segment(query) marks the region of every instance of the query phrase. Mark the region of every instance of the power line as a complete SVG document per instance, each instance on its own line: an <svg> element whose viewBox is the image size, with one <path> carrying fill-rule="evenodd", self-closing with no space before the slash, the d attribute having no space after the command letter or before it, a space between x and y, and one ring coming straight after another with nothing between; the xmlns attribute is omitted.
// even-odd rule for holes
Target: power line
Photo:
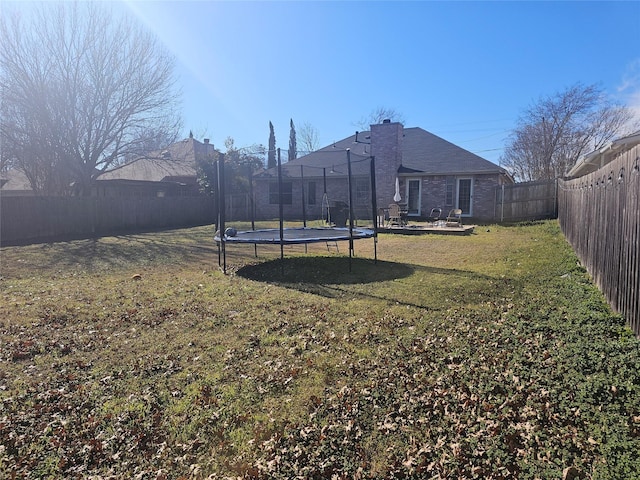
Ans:
<svg viewBox="0 0 640 480"><path fill-rule="evenodd" d="M495 151L502 151L505 149L503 148L495 148L493 149L487 149L474 152L475 153L479 153Z"/></svg>

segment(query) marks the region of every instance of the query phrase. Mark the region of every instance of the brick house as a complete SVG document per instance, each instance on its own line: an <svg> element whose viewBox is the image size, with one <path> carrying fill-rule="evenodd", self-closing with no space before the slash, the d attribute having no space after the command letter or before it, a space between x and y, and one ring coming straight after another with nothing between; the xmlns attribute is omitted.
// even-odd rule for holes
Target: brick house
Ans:
<svg viewBox="0 0 640 480"><path fill-rule="evenodd" d="M35 194L27 177L23 171L16 168L12 168L5 172L0 172L0 196L33 196Z"/></svg>
<svg viewBox="0 0 640 480"><path fill-rule="evenodd" d="M283 164L283 211L285 218L302 218L303 203L307 219L323 218L323 210L326 206L348 201L347 149L351 160L352 172L352 192L355 216L364 219L372 219L371 198L370 158L375 157L376 202L380 209L392 203L406 204L410 220L426 218L433 208L441 208L444 216L453 208L462 208L464 218L478 220L494 220L496 216L496 189L502 185L515 183L507 171L491 162L420 128L405 128L399 123L385 121L371 126L370 132L361 132L307 155ZM260 218L274 218L278 216L278 192L277 169L273 168L254 175L254 189L257 214ZM400 201L395 202L396 181L399 185Z"/></svg>
<svg viewBox="0 0 640 480"><path fill-rule="evenodd" d="M191 137L174 143L164 149L150 153L122 166L105 172L98 177L92 192L94 196L162 197L169 196L187 196L200 195L196 167L198 160L217 156L213 145L206 138L203 143Z"/></svg>
<svg viewBox="0 0 640 480"><path fill-rule="evenodd" d="M208 139L200 142L191 137L174 143L161 150L151 152L121 166L106 171L98 176L92 187L92 196L105 197L157 197L192 196L201 194L197 179L197 164L199 160L217 158L217 153ZM18 169L13 169L0 175L0 196L28 196L35 195L24 172Z"/></svg>

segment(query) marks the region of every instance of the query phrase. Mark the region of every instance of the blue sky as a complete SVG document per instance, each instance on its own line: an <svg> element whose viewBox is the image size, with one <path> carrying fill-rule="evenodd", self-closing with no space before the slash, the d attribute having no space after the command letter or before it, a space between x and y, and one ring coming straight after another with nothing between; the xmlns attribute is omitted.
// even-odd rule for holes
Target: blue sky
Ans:
<svg viewBox="0 0 640 480"><path fill-rule="evenodd" d="M198 139L205 137L222 149L225 137L232 136L239 147L268 142L270 120L274 123L277 146L287 150L291 117L298 127L307 122L317 129L321 147L355 133L357 123L379 107L392 108L403 115L406 127L420 127L497 163L508 135L524 109L543 96L558 92L577 82L600 84L612 98L640 110L640 2L480 2L288 1L161 1L128 0L119 2L158 35L177 60L177 78L183 92L184 137L192 130Z"/></svg>

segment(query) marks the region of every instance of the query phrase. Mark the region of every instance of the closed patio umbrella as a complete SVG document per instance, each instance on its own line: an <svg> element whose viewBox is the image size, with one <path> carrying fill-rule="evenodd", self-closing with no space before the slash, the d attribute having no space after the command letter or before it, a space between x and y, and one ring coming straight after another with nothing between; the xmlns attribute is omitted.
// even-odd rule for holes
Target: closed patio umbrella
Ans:
<svg viewBox="0 0 640 480"><path fill-rule="evenodd" d="M395 187L395 194L393 198L393 199L395 202L399 202L401 199L399 182L399 178L397 177L396 176Z"/></svg>

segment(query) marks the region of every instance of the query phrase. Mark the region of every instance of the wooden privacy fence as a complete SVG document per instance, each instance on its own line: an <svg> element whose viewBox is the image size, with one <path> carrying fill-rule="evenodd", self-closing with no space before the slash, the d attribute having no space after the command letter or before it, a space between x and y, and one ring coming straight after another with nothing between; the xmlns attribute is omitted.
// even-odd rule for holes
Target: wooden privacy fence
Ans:
<svg viewBox="0 0 640 480"><path fill-rule="evenodd" d="M252 209L253 207L250 195L242 193L243 194L230 194L225 196L225 217L234 221L248 221L252 219Z"/></svg>
<svg viewBox="0 0 640 480"><path fill-rule="evenodd" d="M88 238L130 232L204 225L214 223L217 215L214 197L201 196L187 197L52 197L22 196L22 197L0 197L0 242L2 246L75 238Z"/></svg>
<svg viewBox="0 0 640 480"><path fill-rule="evenodd" d="M561 228L583 264L614 310L624 316L636 335L640 335L640 157L640 146L636 146L599 170L579 178L559 182L559 220Z"/></svg>
<svg viewBox="0 0 640 480"><path fill-rule="evenodd" d="M520 183L512 185L503 185L496 188L495 209L495 213L494 218L501 222L505 222L542 219L549 218L556 218L557 214L557 184L556 180L549 180L547 181L541 181Z"/></svg>

